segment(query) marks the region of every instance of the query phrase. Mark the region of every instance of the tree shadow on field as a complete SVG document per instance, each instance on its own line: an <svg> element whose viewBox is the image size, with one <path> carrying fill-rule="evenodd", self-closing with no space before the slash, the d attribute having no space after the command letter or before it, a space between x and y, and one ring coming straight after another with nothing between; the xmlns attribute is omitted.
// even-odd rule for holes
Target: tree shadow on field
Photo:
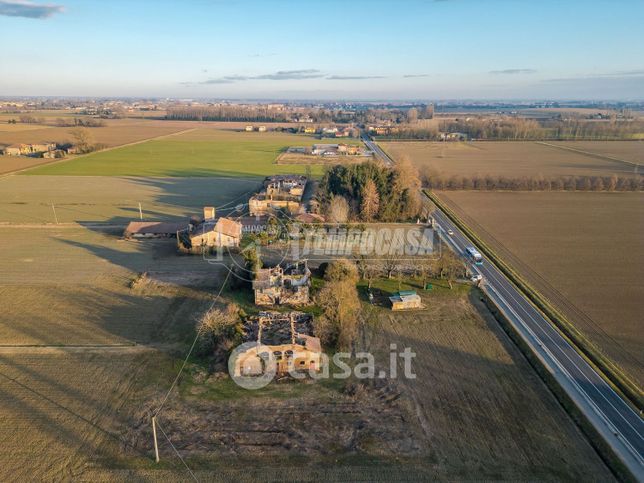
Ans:
<svg viewBox="0 0 644 483"><path fill-rule="evenodd" d="M195 177L183 177L177 172L175 177L170 176L163 178L125 178L130 181L148 188L152 188L156 194L154 204L185 207L195 210L192 214L199 214L204 206L229 206L247 202L249 198L261 188L262 177L219 177L204 173L202 175L194 174ZM148 210L144 210L146 217Z"/></svg>

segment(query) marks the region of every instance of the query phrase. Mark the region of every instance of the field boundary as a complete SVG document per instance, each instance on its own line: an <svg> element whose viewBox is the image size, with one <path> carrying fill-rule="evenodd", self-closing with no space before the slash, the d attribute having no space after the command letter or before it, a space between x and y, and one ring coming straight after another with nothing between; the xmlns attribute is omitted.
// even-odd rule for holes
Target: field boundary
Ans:
<svg viewBox="0 0 644 483"><path fill-rule="evenodd" d="M583 150L567 146L560 146L543 141L535 141L536 144L542 145L554 148L578 153L583 155L600 159L612 161L619 162L632 166L636 168L636 174L639 174L639 167L642 166L638 163L610 156Z"/></svg>
<svg viewBox="0 0 644 483"><path fill-rule="evenodd" d="M33 169L40 168L44 166L50 166L70 161L89 156L93 154L106 152L122 148L140 144L150 141L163 139L169 137L184 134L195 130L198 128L192 128L184 130L145 139L106 148L88 153L46 162L36 165L0 174L0 178L1 178L25 172Z"/></svg>
<svg viewBox="0 0 644 483"><path fill-rule="evenodd" d="M571 344L597 371L611 386L624 396L640 411L642 410L642 393L639 387L612 361L602 354L600 350L585 336L562 314L549 303L541 293L536 290L511 267L507 264L482 240L436 195L428 190L423 190L426 196L453 221L510 280L514 284L527 296L529 300L553 322L555 327Z"/></svg>

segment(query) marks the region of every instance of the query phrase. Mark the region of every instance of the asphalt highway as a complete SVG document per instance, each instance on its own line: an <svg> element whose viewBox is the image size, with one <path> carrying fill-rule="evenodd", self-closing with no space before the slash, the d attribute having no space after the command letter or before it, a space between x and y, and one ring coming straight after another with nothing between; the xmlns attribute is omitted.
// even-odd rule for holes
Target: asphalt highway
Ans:
<svg viewBox="0 0 644 483"><path fill-rule="evenodd" d="M626 466L638 481L644 481L644 422L641 415L609 385L555 327L500 270L485 258L481 266L470 262L472 272L482 275L481 287L501 310L530 348ZM439 235L455 252L467 258L466 247L475 246L445 214L437 208L433 216L438 226ZM366 146L389 167L394 166L394 161L364 133L363 140Z"/></svg>

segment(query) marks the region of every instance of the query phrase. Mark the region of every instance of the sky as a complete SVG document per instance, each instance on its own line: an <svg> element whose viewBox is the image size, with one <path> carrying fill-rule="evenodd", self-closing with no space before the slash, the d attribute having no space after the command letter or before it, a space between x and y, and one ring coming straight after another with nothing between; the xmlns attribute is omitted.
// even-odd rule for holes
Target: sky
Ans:
<svg viewBox="0 0 644 483"><path fill-rule="evenodd" d="M79 96L262 99L317 99L354 100L533 99L644 100L644 0L352 0L299 1L281 0L0 0L0 96Z"/></svg>

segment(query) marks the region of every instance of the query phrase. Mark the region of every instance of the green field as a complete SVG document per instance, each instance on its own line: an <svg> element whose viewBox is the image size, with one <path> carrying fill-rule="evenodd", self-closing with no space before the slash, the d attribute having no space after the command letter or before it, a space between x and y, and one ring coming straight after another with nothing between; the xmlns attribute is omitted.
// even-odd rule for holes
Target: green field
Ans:
<svg viewBox="0 0 644 483"><path fill-rule="evenodd" d="M294 145L309 145L319 142L333 142L326 140L322 141L310 136L275 133L252 133L204 129L196 130L161 140L153 140L139 144L97 153L72 159L64 162L36 168L25 173L35 175L76 175L157 177L208 176L263 176L279 173L304 173L307 167L289 165L281 166L274 163L276 157L288 147ZM312 174L322 173L322 166L311 166Z"/></svg>

